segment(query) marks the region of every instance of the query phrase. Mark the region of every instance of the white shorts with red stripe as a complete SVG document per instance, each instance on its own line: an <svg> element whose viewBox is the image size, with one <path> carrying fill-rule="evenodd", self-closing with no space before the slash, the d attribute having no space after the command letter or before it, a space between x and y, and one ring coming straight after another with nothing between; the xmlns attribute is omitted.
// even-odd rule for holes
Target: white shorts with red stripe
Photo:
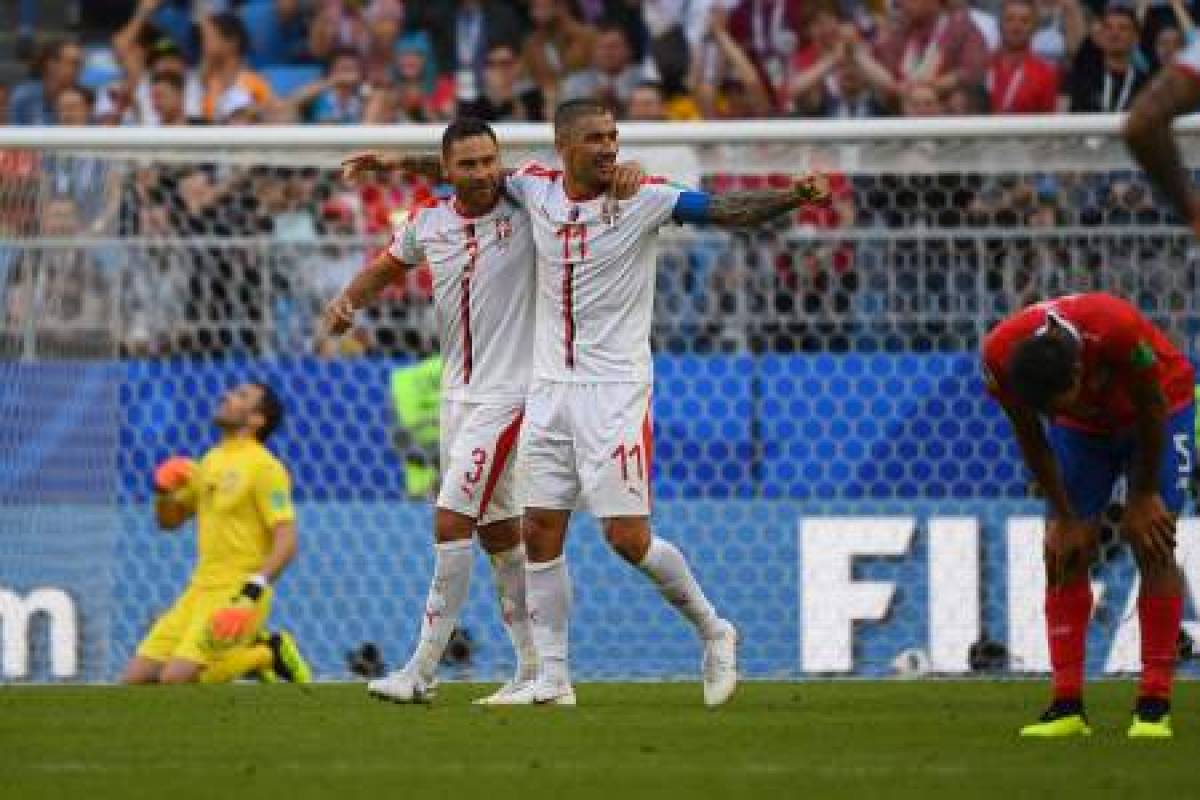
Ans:
<svg viewBox="0 0 1200 800"><path fill-rule="evenodd" d="M523 402L468 402L445 399L441 411L441 463L443 468L442 481L437 503L438 507L457 512L476 519L480 525L521 516L521 507L516 493L515 476L516 448L522 423Z"/></svg>
<svg viewBox="0 0 1200 800"><path fill-rule="evenodd" d="M522 496L526 507L566 510L587 509L600 518L649 515L651 504L650 472L652 451L651 389L650 383L565 383L534 381L528 396L521 443Z"/></svg>

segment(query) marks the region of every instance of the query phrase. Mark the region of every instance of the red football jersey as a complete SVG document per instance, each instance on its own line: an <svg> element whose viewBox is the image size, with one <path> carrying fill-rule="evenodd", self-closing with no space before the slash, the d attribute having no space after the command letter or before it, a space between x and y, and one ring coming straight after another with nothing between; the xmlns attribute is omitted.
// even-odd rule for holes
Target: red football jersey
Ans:
<svg viewBox="0 0 1200 800"><path fill-rule="evenodd" d="M1004 404L1019 405L1016 395L1007 385L1007 366L1015 347L1042 329L1051 315L1077 337L1081 345L1082 383L1080 406L1085 411L1056 417L1056 423L1088 432L1109 433L1129 428L1136 421L1130 391L1135 382L1154 381L1161 387L1171 413L1183 408L1194 400L1194 371L1190 362L1171 344L1163 333L1126 301L1105 293L1088 293L1062 297L1029 306L1001 322L985 338L983 346L984 376L988 391Z"/></svg>

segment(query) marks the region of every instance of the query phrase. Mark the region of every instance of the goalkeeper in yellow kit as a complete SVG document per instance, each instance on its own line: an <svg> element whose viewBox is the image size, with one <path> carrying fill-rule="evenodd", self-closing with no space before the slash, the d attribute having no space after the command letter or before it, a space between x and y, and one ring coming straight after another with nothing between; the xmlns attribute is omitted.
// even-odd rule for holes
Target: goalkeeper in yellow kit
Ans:
<svg viewBox="0 0 1200 800"><path fill-rule="evenodd" d="M245 383L226 393L214 418L222 438L197 464L178 456L167 460L155 470L155 514L160 527L173 531L195 514L198 533L198 560L188 586L171 609L155 623L124 670L122 681L128 684L163 683L224 683L250 674L269 680L308 682L312 676L289 633L265 633L272 597L272 584L296 554L296 530L288 472L263 444L282 420L282 405L272 389L261 383Z"/></svg>

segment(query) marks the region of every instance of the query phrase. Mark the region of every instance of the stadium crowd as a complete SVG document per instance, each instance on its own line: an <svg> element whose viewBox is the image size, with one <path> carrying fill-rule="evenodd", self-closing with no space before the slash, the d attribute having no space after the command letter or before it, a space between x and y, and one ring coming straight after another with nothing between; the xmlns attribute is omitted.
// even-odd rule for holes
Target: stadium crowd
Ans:
<svg viewBox="0 0 1200 800"><path fill-rule="evenodd" d="M380 124L443 121L464 113L499 122L544 120L560 100L602 97L623 120L666 121L782 117L829 118L1122 111L1192 33L1195 4L1178 1L1104 5L1098 0L896 0L893 7L873 0L265 0L137 0L104 46L88 48L66 38L45 43L26 82L2 88L9 125L124 125ZM122 349L133 354L293 346L316 306L369 258L358 238L382 239L405 209L436 190L419 179L397 176L350 188L328 169L183 163L118 168L97 158L44 155L35 166L10 153L0 163L7 190L0 225L13 234L53 236L108 235L148 244L124 247L122 288L105 293L105 250L31 250L9 259L3 277L8 328L34 317L49 326L48 306L107 319L120 307ZM658 344L670 348L816 349L849 346L843 322L855 309L896 302L897 286L928 309L944 306L955 292L955 275L980 275L1001 296L996 313L1022 302L1044 263L1075 272L1063 285L1086 289L1107 257L1072 241L933 243L796 242L787 230L1056 227L1161 222L1167 218L1132 174L1036 174L999 178L963 174L926 176L918 165L908 175L832 175L836 202L824 212L807 211L741 253L741 269L725 269L729 246L695 245L667 253L684 266L664 273L663 305L668 311ZM349 347L428 349L428 276L398 290L387 319ZM703 176L707 187L722 192L771 178L727 174ZM62 280L38 279L25 259L55 263ZM105 300L39 300L61 283L64 293L101 295ZM871 281L886 261L889 290L872 292ZM246 237L270 237L270 253L240 244ZM734 305L741 330L728 330ZM12 190L23 179L41 189Z"/></svg>

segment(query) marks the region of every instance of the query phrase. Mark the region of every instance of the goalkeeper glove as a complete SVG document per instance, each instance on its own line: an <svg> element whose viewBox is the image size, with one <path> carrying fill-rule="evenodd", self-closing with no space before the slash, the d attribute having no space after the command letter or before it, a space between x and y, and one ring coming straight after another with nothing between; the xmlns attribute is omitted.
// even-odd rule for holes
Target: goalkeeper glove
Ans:
<svg viewBox="0 0 1200 800"><path fill-rule="evenodd" d="M170 493L185 487L190 480L195 468L194 462L189 459L178 456L174 456L165 460L155 469L153 478L155 490L160 493Z"/></svg>
<svg viewBox="0 0 1200 800"><path fill-rule="evenodd" d="M210 621L210 629L213 639L224 643L231 644L249 635L253 631L258 608L258 602L264 593L266 581L262 576L256 575L246 582L237 596L232 599L228 605L215 611Z"/></svg>

